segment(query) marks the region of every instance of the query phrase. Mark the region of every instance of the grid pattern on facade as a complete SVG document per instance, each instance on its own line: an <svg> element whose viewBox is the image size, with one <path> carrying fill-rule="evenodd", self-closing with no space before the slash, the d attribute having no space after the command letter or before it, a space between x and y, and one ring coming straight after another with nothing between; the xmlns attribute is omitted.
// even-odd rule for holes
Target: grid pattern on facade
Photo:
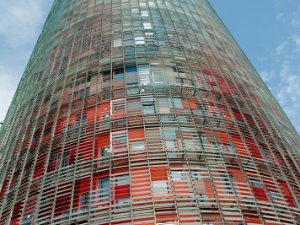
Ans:
<svg viewBox="0 0 300 225"><path fill-rule="evenodd" d="M76 0L72 1L56 0L29 62L1 131L0 176L0 224L55 224L142 225L220 225L291 224L296 225L300 223L300 167L299 138L291 124L246 58L206 0Z"/></svg>

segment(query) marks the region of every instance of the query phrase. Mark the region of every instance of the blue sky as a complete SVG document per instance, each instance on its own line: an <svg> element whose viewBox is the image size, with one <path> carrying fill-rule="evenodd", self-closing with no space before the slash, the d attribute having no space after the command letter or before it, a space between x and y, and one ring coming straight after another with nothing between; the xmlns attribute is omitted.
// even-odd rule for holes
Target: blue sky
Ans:
<svg viewBox="0 0 300 225"><path fill-rule="evenodd" d="M262 1L256 0L209 0L212 5L254 66L287 114L296 129L300 133L300 0L266 0Z"/></svg>
<svg viewBox="0 0 300 225"><path fill-rule="evenodd" d="M262 77L289 117L297 130L300 133L300 89L300 0L266 0L262 1L256 0L209 0L232 34ZM7 110L21 76L25 68L32 50L44 23L46 17L53 1L51 0L10 0L8 5L7 0L0 0L0 102L0 122L4 119Z"/></svg>

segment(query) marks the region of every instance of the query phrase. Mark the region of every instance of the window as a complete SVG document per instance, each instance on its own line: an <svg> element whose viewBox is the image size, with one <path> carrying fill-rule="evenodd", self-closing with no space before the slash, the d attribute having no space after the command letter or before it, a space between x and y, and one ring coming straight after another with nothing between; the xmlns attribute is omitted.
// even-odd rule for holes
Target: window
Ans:
<svg viewBox="0 0 300 225"><path fill-rule="evenodd" d="M65 149L63 153L63 158L65 158L69 157L70 152L69 149Z"/></svg>
<svg viewBox="0 0 300 225"><path fill-rule="evenodd" d="M29 215L25 215L23 219L23 223L22 224L26 225L30 225L32 220L32 215L28 214Z"/></svg>
<svg viewBox="0 0 300 225"><path fill-rule="evenodd" d="M70 151L69 149L65 149L63 152L62 161L61 167L63 168L68 166L69 165L69 161Z"/></svg>
<svg viewBox="0 0 300 225"><path fill-rule="evenodd" d="M233 190L235 194L238 194L238 190L236 184L233 174L228 174L229 176L229 180L232 186Z"/></svg>
<svg viewBox="0 0 300 225"><path fill-rule="evenodd" d="M168 193L168 186L167 181L153 181L152 184L152 190L154 194L159 194Z"/></svg>
<svg viewBox="0 0 300 225"><path fill-rule="evenodd" d="M164 73L160 71L154 71L156 72L152 72L153 78L154 83L164 83L165 81L164 77Z"/></svg>
<svg viewBox="0 0 300 225"><path fill-rule="evenodd" d="M113 112L124 111L125 109L125 101L121 100L122 101L112 101Z"/></svg>
<svg viewBox="0 0 300 225"><path fill-rule="evenodd" d="M143 85L146 85L150 83L150 70L149 65L139 65L138 67L138 71L140 79L140 83Z"/></svg>
<svg viewBox="0 0 300 225"><path fill-rule="evenodd" d="M89 193L85 193L81 195L80 198L80 209L82 210L86 210L88 208L90 201L90 197Z"/></svg>
<svg viewBox="0 0 300 225"><path fill-rule="evenodd" d="M178 223L172 222L165 222L161 223L156 223L156 225L175 225Z"/></svg>
<svg viewBox="0 0 300 225"><path fill-rule="evenodd" d="M62 168L65 167L67 167L69 163L69 160L67 159L63 159L62 164Z"/></svg>
<svg viewBox="0 0 300 225"><path fill-rule="evenodd" d="M172 129L168 130L163 130L162 132L162 136L166 139L176 139L176 130L170 130Z"/></svg>
<svg viewBox="0 0 300 225"><path fill-rule="evenodd" d="M259 178L256 178L250 177L250 181L253 187L263 188L264 186L262 182Z"/></svg>
<svg viewBox="0 0 300 225"><path fill-rule="evenodd" d="M132 15L138 15L139 13L139 8L132 8L131 13L132 11Z"/></svg>
<svg viewBox="0 0 300 225"><path fill-rule="evenodd" d="M207 112L208 110L206 106L201 104L202 103L196 103L197 110L199 111L200 115L205 116L209 113Z"/></svg>
<svg viewBox="0 0 300 225"><path fill-rule="evenodd" d="M77 115L75 121L76 119L75 123L75 127L78 128L80 125L81 122L81 126L85 126L86 125L87 117L87 113L85 112L84 111L83 115Z"/></svg>
<svg viewBox="0 0 300 225"><path fill-rule="evenodd" d="M122 118L122 119L115 120L113 124L114 124L115 127L121 126L125 126L126 124L126 118Z"/></svg>
<svg viewBox="0 0 300 225"><path fill-rule="evenodd" d="M116 186L127 185L130 183L129 179L129 175L118 175L120 176L116 176Z"/></svg>
<svg viewBox="0 0 300 225"><path fill-rule="evenodd" d="M113 77L114 80L123 80L124 78L124 74L122 73L118 73L120 74L115 74Z"/></svg>
<svg viewBox="0 0 300 225"><path fill-rule="evenodd" d="M235 183L234 176L231 174L221 174L220 176L222 183L223 181L224 189L226 190L226 194L231 194L233 193L238 194L237 188Z"/></svg>
<svg viewBox="0 0 300 225"><path fill-rule="evenodd" d="M104 114L105 115L101 115L101 127L104 128L109 128L110 126L110 115Z"/></svg>
<svg viewBox="0 0 300 225"><path fill-rule="evenodd" d="M128 151L127 144L127 131L120 131L116 132L112 132L111 135L111 145L112 153L115 154L122 154Z"/></svg>
<svg viewBox="0 0 300 225"><path fill-rule="evenodd" d="M166 148L176 148L176 141L174 140L166 140L165 143Z"/></svg>
<svg viewBox="0 0 300 225"><path fill-rule="evenodd" d="M129 198L121 198L116 200L117 204L127 204L131 203L131 199Z"/></svg>
<svg viewBox="0 0 300 225"><path fill-rule="evenodd" d="M143 37L135 37L135 44L137 45L141 45L145 44L145 38Z"/></svg>
<svg viewBox="0 0 300 225"><path fill-rule="evenodd" d="M165 144L165 147L168 148L175 148L177 147L176 138L176 130L171 130L172 129L168 130L162 130L162 136L164 140Z"/></svg>
<svg viewBox="0 0 300 225"><path fill-rule="evenodd" d="M127 134L121 134L117 136L116 134L113 139L113 141L112 139L114 145L123 144L125 144L127 141Z"/></svg>
<svg viewBox="0 0 300 225"><path fill-rule="evenodd" d="M111 155L111 153L110 148L104 148L100 150L101 152L101 157L106 158L110 157Z"/></svg>
<svg viewBox="0 0 300 225"><path fill-rule="evenodd" d="M177 117L179 122L182 123L187 123L188 121L188 117L186 116L179 116Z"/></svg>
<svg viewBox="0 0 300 225"><path fill-rule="evenodd" d="M40 201L40 205L45 205L49 203L50 202L48 198L49 197L42 197Z"/></svg>
<svg viewBox="0 0 300 225"><path fill-rule="evenodd" d="M138 84L138 78L137 71L136 67L129 67L125 69L126 71L126 75L125 77L126 81L126 85L129 86L137 86Z"/></svg>
<svg viewBox="0 0 300 225"><path fill-rule="evenodd" d="M223 144L222 147L224 151L228 153L235 154L236 152L235 153L235 148L231 145L227 144Z"/></svg>
<svg viewBox="0 0 300 225"><path fill-rule="evenodd" d="M118 198L120 199L116 199L117 208L123 208L128 207L131 202L131 199L129 198Z"/></svg>
<svg viewBox="0 0 300 225"><path fill-rule="evenodd" d="M149 16L149 12L147 11L141 11L142 18L143 17L148 17Z"/></svg>
<svg viewBox="0 0 300 225"><path fill-rule="evenodd" d="M174 107L177 108L183 108L182 102L181 98L173 98Z"/></svg>
<svg viewBox="0 0 300 225"><path fill-rule="evenodd" d="M176 121L176 119L174 115L163 115L162 113L161 118L162 122L172 122Z"/></svg>
<svg viewBox="0 0 300 225"><path fill-rule="evenodd" d="M170 98L162 97L161 97L157 99L158 101L158 106L161 114L162 113L170 113L170 108L171 102Z"/></svg>
<svg viewBox="0 0 300 225"><path fill-rule="evenodd" d="M171 171L171 176L173 181L181 181L186 180L186 176L185 178L183 171Z"/></svg>
<svg viewBox="0 0 300 225"><path fill-rule="evenodd" d="M116 47L114 48L122 46L122 40L121 39L117 39L113 41L113 47Z"/></svg>
<svg viewBox="0 0 300 225"><path fill-rule="evenodd" d="M279 193L273 192L272 191L268 191L268 194L271 200L273 201L280 200L280 198Z"/></svg>
<svg viewBox="0 0 300 225"><path fill-rule="evenodd" d="M129 100L127 106L129 111L130 110L140 110L140 104L139 100Z"/></svg>
<svg viewBox="0 0 300 225"><path fill-rule="evenodd" d="M48 128L46 128L44 132L43 136L46 136L50 134L52 129L52 127Z"/></svg>
<svg viewBox="0 0 300 225"><path fill-rule="evenodd" d="M203 179L201 174L199 173L201 172L196 171L192 171L192 179L195 180L202 180Z"/></svg>
<svg viewBox="0 0 300 225"><path fill-rule="evenodd" d="M110 180L107 178L103 178L105 179L99 179L98 183L98 187L99 197L101 200L108 198L109 198L109 192L110 184Z"/></svg>
<svg viewBox="0 0 300 225"><path fill-rule="evenodd" d="M131 150L135 151L144 150L145 148L145 142L143 141L137 141L135 142L131 142L130 145Z"/></svg>
<svg viewBox="0 0 300 225"><path fill-rule="evenodd" d="M195 197L201 202L208 202L208 198L209 199L207 195L205 194L196 194Z"/></svg>
<svg viewBox="0 0 300 225"><path fill-rule="evenodd" d="M144 114L155 114L156 112L155 107L155 103L153 98L143 98L142 101L142 108L144 112Z"/></svg>
<svg viewBox="0 0 300 225"><path fill-rule="evenodd" d="M143 23L143 26L145 30L151 30L152 28L152 24L150 23Z"/></svg>

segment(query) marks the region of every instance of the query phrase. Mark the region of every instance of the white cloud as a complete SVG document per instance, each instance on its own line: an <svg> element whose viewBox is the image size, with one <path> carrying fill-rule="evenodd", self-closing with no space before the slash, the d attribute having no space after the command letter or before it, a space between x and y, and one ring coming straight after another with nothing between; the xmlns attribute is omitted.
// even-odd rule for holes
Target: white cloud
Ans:
<svg viewBox="0 0 300 225"><path fill-rule="evenodd" d="M279 81L278 89L276 95L277 99L292 122L299 133L300 131L300 119L299 115L300 109L300 73L295 68L294 70L293 63L291 62L285 61L281 66Z"/></svg>
<svg viewBox="0 0 300 225"><path fill-rule="evenodd" d="M299 51L300 53L300 36L296 34L294 34L293 36L292 34L292 39L296 48L295 47L294 52L298 53Z"/></svg>
<svg viewBox="0 0 300 225"><path fill-rule="evenodd" d="M280 44L276 47L276 49L275 50L277 55L281 55L283 51L284 51L286 47L286 43L284 42Z"/></svg>
<svg viewBox="0 0 300 225"><path fill-rule="evenodd" d="M18 84L18 82L26 65L31 51L40 32L46 16L48 14L50 6L52 5L53 0L43 1L45 0L0 0L0 58L1 62L0 67L0 122L4 119L6 113Z"/></svg>
<svg viewBox="0 0 300 225"><path fill-rule="evenodd" d="M17 87L19 81L19 77L15 76L14 76L13 72L6 68L2 65L0 65L0 94L1 98L0 111L0 120L4 120L5 116L15 91Z"/></svg>
<svg viewBox="0 0 300 225"><path fill-rule="evenodd" d="M16 48L23 44L34 41L36 34L39 30L40 25L44 22L45 12L43 8L45 4L44 1L38 0L11 0L8 4L7 0L0 0L0 6L1 10L0 17L0 35L1 39L12 47Z"/></svg>
<svg viewBox="0 0 300 225"><path fill-rule="evenodd" d="M285 14L283 12L279 12L276 16L276 20L280 20L284 18Z"/></svg>
<svg viewBox="0 0 300 225"><path fill-rule="evenodd" d="M263 71L259 72L259 73L261 77L264 81L265 82L269 81L273 78L275 74L274 71Z"/></svg>

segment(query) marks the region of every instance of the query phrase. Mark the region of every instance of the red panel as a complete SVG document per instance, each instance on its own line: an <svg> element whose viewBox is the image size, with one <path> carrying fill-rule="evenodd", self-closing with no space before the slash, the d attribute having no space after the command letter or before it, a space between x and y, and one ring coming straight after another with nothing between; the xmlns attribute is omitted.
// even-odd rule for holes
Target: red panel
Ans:
<svg viewBox="0 0 300 225"><path fill-rule="evenodd" d="M80 179L80 188L79 190L80 194L88 192L90 189L90 177L86 177L88 178L84 178Z"/></svg>
<svg viewBox="0 0 300 225"><path fill-rule="evenodd" d="M234 115L237 120L242 121L243 121L243 119L242 115L239 111L235 110L233 110Z"/></svg>
<svg viewBox="0 0 300 225"><path fill-rule="evenodd" d="M97 115L98 113L97 121L101 121L101 116L104 115L109 115L110 113L110 104L108 101L107 103L103 103L99 105L98 104Z"/></svg>
<svg viewBox="0 0 300 225"><path fill-rule="evenodd" d="M129 140L145 139L143 138L145 138L144 129L142 128L137 128L135 129L130 129L128 132Z"/></svg>
<svg viewBox="0 0 300 225"><path fill-rule="evenodd" d="M248 147L249 151L250 149L251 154L253 157L262 159L262 157L258 148L254 141L255 140L247 139L246 137L246 143Z"/></svg>
<svg viewBox="0 0 300 225"><path fill-rule="evenodd" d="M189 109L189 105L186 100L182 99L182 104L184 109Z"/></svg>
<svg viewBox="0 0 300 225"><path fill-rule="evenodd" d="M296 207L295 203L293 199L293 197L289 188L286 182L282 180L278 180L278 182L282 190L286 200L290 206L295 207Z"/></svg>
<svg viewBox="0 0 300 225"><path fill-rule="evenodd" d="M85 111L87 114L87 122L90 123L94 121L94 117L96 108L95 107L91 107L85 110Z"/></svg>
<svg viewBox="0 0 300 225"><path fill-rule="evenodd" d="M196 110L197 108L198 99L194 98L189 98L189 105L192 110Z"/></svg>
<svg viewBox="0 0 300 225"><path fill-rule="evenodd" d="M130 186L128 183L127 185L115 186L114 189L115 199L128 198L130 197Z"/></svg>
<svg viewBox="0 0 300 225"><path fill-rule="evenodd" d="M104 148L109 148L110 146L110 134L108 133L104 133L106 134L103 134L96 136L95 151L95 157L100 157L100 150Z"/></svg>
<svg viewBox="0 0 300 225"><path fill-rule="evenodd" d="M20 219L18 218L13 220L12 220L10 224L11 225L19 225L20 223Z"/></svg>
<svg viewBox="0 0 300 225"><path fill-rule="evenodd" d="M215 131L215 135L216 134L218 138L221 143L229 143L228 137L226 133L227 132L221 131Z"/></svg>
<svg viewBox="0 0 300 225"><path fill-rule="evenodd" d="M58 216L64 213L64 212L69 210L71 202L71 194L73 193L70 193L66 196L59 197L56 199L55 210L55 216Z"/></svg>
<svg viewBox="0 0 300 225"><path fill-rule="evenodd" d="M245 215L244 218L245 218L245 222L250 223L257 224L261 224L261 222L259 218L254 216L249 216Z"/></svg>
<svg viewBox="0 0 300 225"><path fill-rule="evenodd" d="M267 195L264 189L262 188L256 187L252 187L252 190L254 195L257 200L268 201Z"/></svg>
<svg viewBox="0 0 300 225"><path fill-rule="evenodd" d="M206 74L212 74L211 68L208 67L203 65L202 68L202 72Z"/></svg>
<svg viewBox="0 0 300 225"><path fill-rule="evenodd" d="M152 182L153 181L168 180L168 176L167 169L166 167L151 167L150 169Z"/></svg>
<svg viewBox="0 0 300 225"><path fill-rule="evenodd" d="M125 225L130 224L131 224L131 220L127 220L125 221L113 222L110 224L115 225L120 225L118 224L122 225L127 224ZM108 224L102 224L105 225L110 225Z"/></svg>

